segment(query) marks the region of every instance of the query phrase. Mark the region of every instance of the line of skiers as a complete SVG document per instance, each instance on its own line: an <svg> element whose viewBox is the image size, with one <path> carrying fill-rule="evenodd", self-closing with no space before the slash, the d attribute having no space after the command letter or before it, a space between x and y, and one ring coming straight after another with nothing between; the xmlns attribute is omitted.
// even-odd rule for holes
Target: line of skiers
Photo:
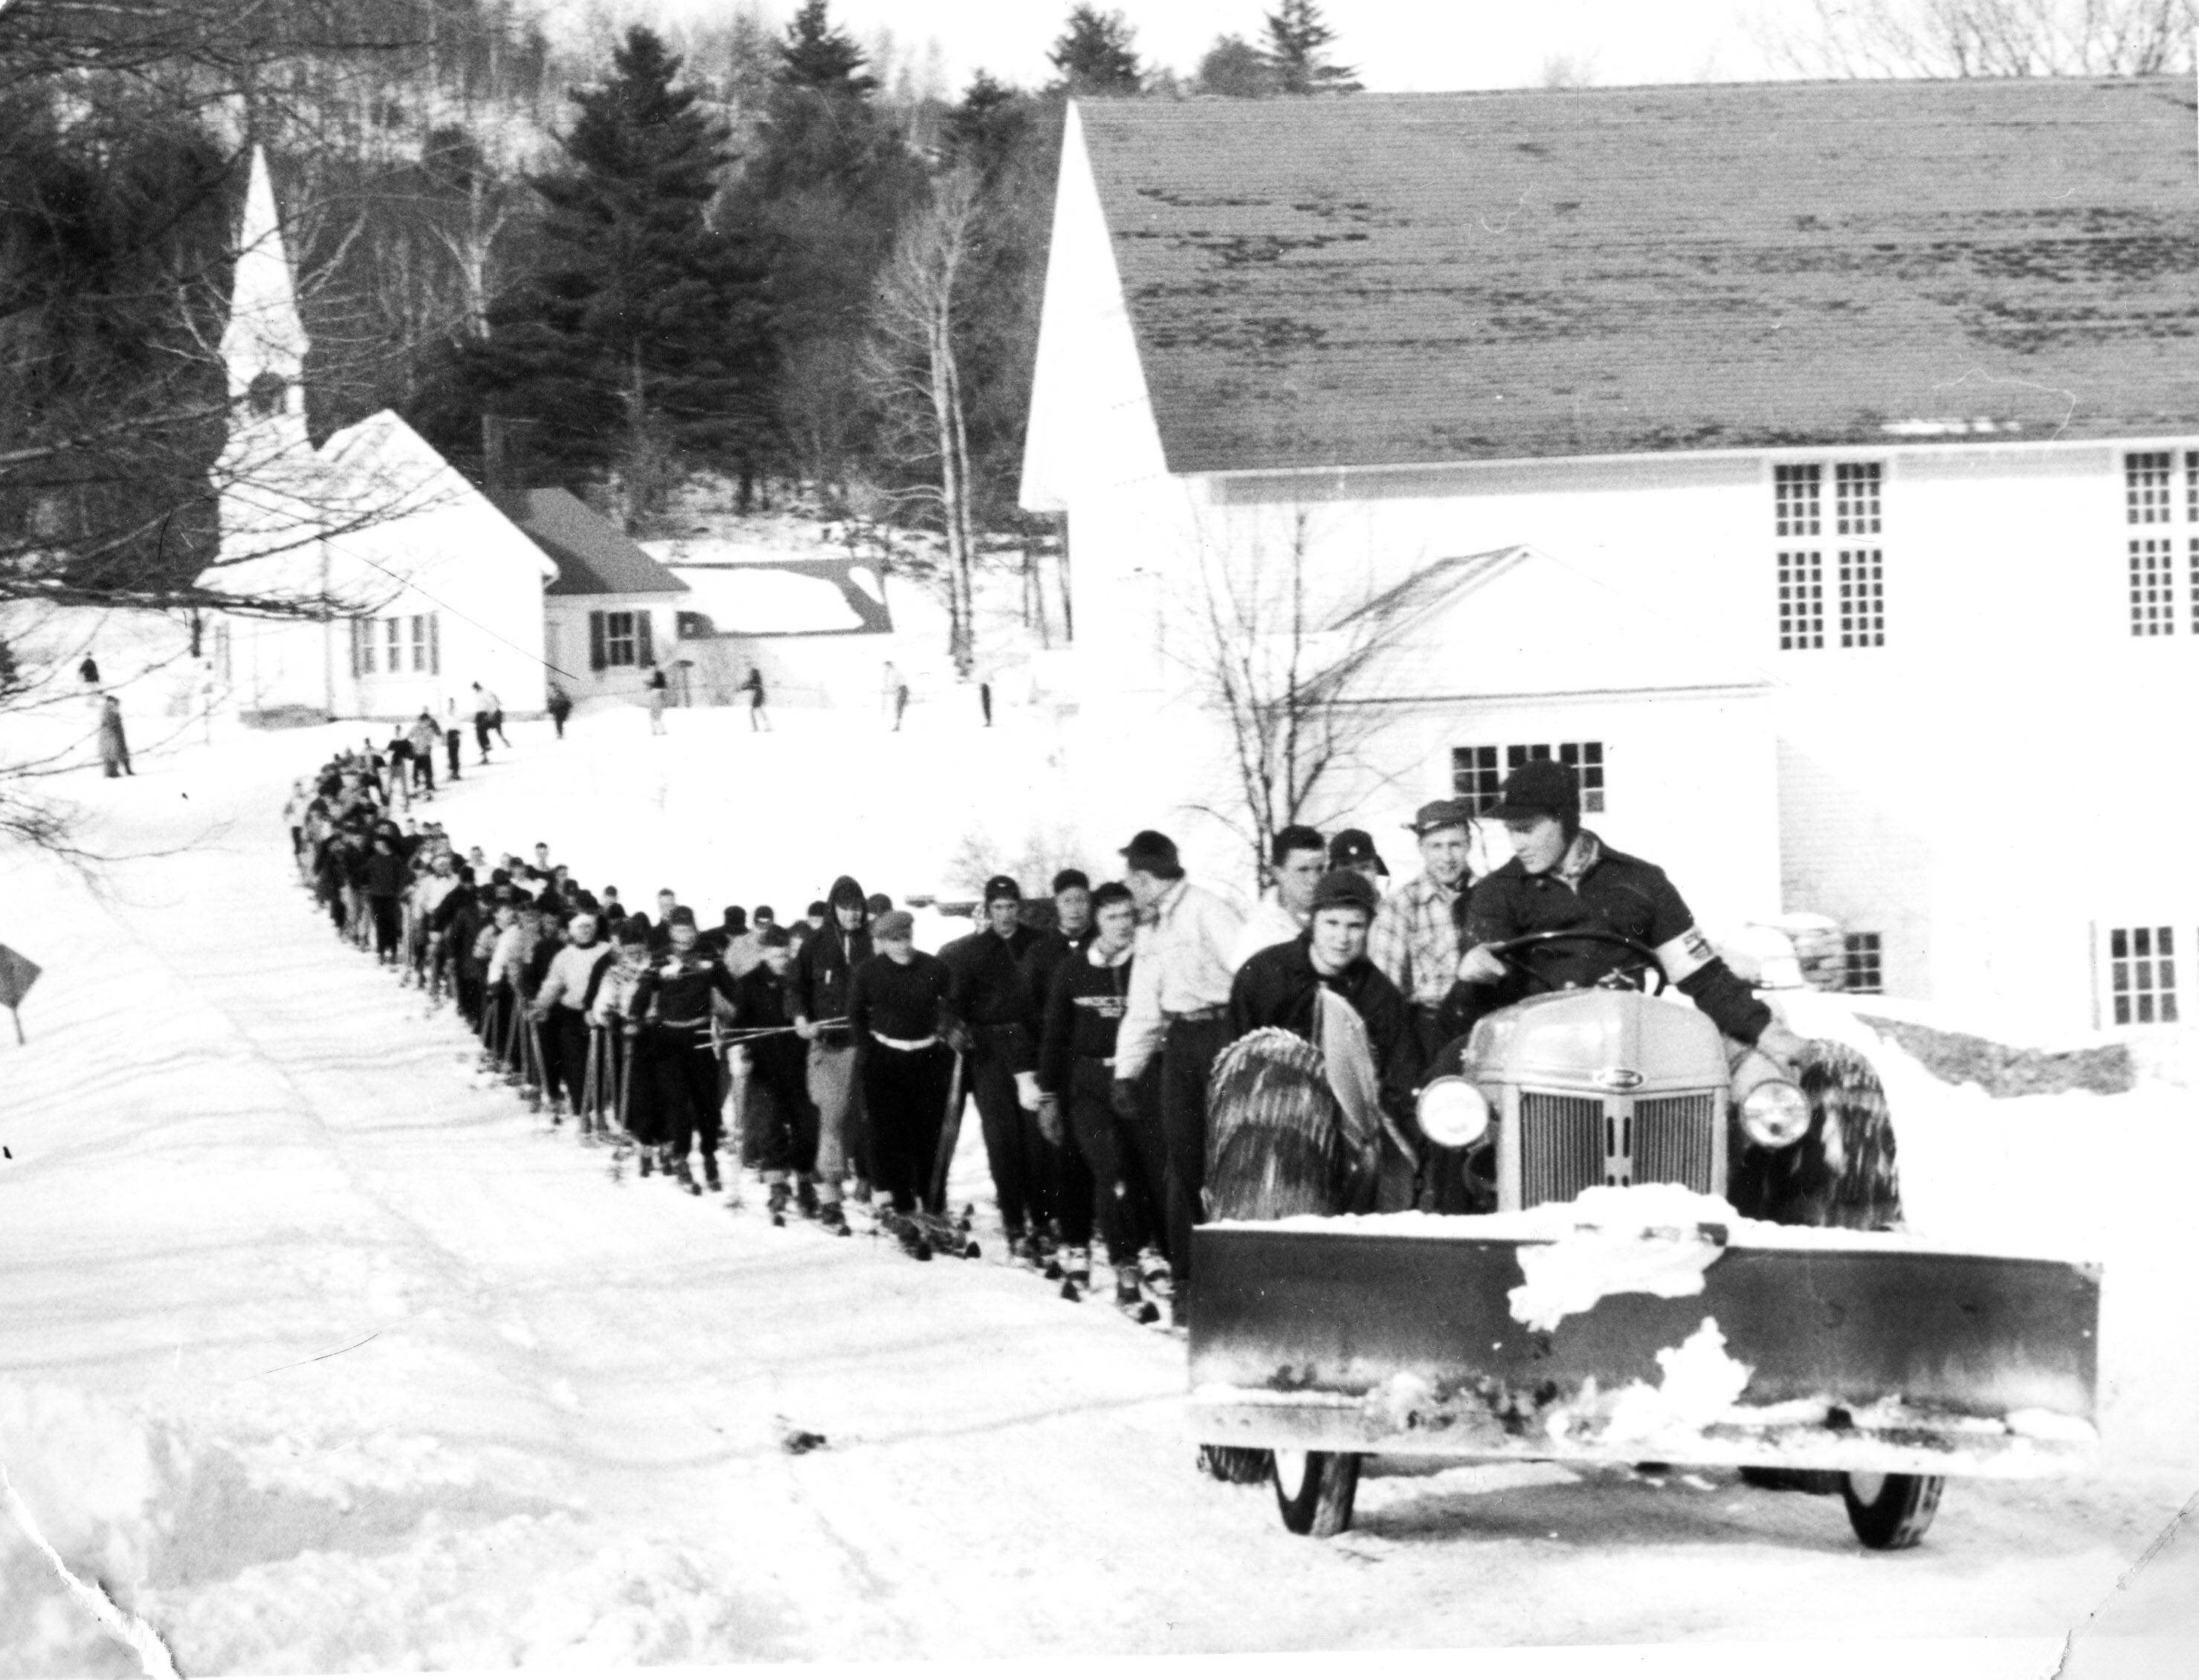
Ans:
<svg viewBox="0 0 2199 1680"><path fill-rule="evenodd" d="M459 853L437 825L395 821L370 761L357 754L332 762L295 802L300 866L341 930L457 1007L586 1137L633 1140L642 1171L696 1190L720 1188L721 1114L732 1103L743 1164L761 1173L775 1220L794 1210L843 1234L851 1199L916 1252L958 1240L944 1202L946 1158L966 1093L981 1127L1005 1240L1016 1257L1088 1287L1095 1237L1114 1272L1117 1303L1148 1317L1155 1298L1181 1306L1194 1227L1210 1212L1209 1103L1234 1100L1216 1071L1223 1049L1268 1028L1319 1046L1344 1115L1347 1199L1360 1208L1473 1211L1485 1189L1417 1133L1411 1100L1439 1048L1520 988L1489 948L1525 931L1589 925L1614 928L1659 949L1676 981L1737 1038L1784 1032L1707 948L1661 871L1606 848L1580 825L1578 783L1568 767L1537 760L1514 772L1496 806L1515 856L1469 888L1473 808L1453 799L1424 805L1412 824L1423 872L1384 895L1379 854L1365 831L1285 828L1270 848L1272 887L1247 919L1223 896L1190 881L1168 836L1142 830L1122 850L1122 880L1094 886L1082 871L1063 870L1037 905L1005 875L985 883L977 929L930 955L914 948L913 918L843 874L798 923L732 907L709 930L667 890L654 917L627 914L615 887L590 894L539 844L532 860Z"/></svg>

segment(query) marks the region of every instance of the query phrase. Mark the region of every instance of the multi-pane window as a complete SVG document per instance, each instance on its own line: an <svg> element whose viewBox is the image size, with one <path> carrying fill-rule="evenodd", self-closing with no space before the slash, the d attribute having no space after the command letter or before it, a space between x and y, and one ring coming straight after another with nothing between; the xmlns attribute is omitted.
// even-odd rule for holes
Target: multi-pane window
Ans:
<svg viewBox="0 0 2199 1680"><path fill-rule="evenodd" d="M2137 538L2129 540L2129 595L2131 633L2135 636L2169 635L2174 633L2174 602L2173 550L2171 538ZM2195 595L2199 597L2199 578L2195 578Z"/></svg>
<svg viewBox="0 0 2199 1680"><path fill-rule="evenodd" d="M2167 523L2173 517L2170 487L2175 452L2168 451L2129 452L2125 457L2126 518L2131 524Z"/></svg>
<svg viewBox="0 0 2199 1680"><path fill-rule="evenodd" d="M408 672L435 674L439 669L438 615L431 614L352 620L353 672L355 676L400 675Z"/></svg>
<svg viewBox="0 0 2199 1680"><path fill-rule="evenodd" d="M1499 749L1492 745L1454 748L1452 755L1454 794L1470 802L1477 813L1486 811L1496 802L1501 788L1502 774L1499 768Z"/></svg>
<svg viewBox="0 0 2199 1680"><path fill-rule="evenodd" d="M1882 557L1881 550L1842 551L1839 557L1839 599L1841 647L1882 647L1884 641Z"/></svg>
<svg viewBox="0 0 2199 1680"><path fill-rule="evenodd" d="M629 666L636 663L636 637L633 612L609 612L604 615L604 654L606 665Z"/></svg>
<svg viewBox="0 0 2199 1680"><path fill-rule="evenodd" d="M1531 760L1556 760L1574 768L1578 774L1584 814L1605 811L1605 745L1599 741L1458 747L1452 751L1454 793L1473 802L1477 812L1485 812L1497 804L1502 779Z"/></svg>
<svg viewBox="0 0 2199 1680"><path fill-rule="evenodd" d="M1822 555L1814 551L1782 551L1778 557L1779 646L1786 651L1823 647L1824 616Z"/></svg>
<svg viewBox="0 0 2199 1680"><path fill-rule="evenodd" d="M1776 533L1779 537L1814 536L1820 534L1820 515L1822 468L1815 464L1776 465L1774 469Z"/></svg>
<svg viewBox="0 0 2199 1680"><path fill-rule="evenodd" d="M1875 932L1847 932L1844 936L1843 989L1848 992L1874 994L1883 993L1882 953L1881 935Z"/></svg>
<svg viewBox="0 0 2199 1680"><path fill-rule="evenodd" d="M2179 1018L2175 982L2173 929L2166 925L2111 929L2109 935L2109 990L2114 1025L2176 1023Z"/></svg>
<svg viewBox="0 0 2199 1680"><path fill-rule="evenodd" d="M1781 546L1776 556L1779 647L1783 650L1812 650L1834 645L1846 649L1885 646L1884 554L1878 546L1843 548L1829 554L1813 546ZM1877 462L1832 463L1834 534L1843 537L1876 537L1882 534L1884 466ZM1825 523L1822 492L1827 469L1817 463L1774 464L1774 534L1788 540L1819 535ZM1836 594L1836 614L1828 615L1828 569ZM1838 641L1829 643L1829 616L1836 617Z"/></svg>
<svg viewBox="0 0 2199 1680"><path fill-rule="evenodd" d="M1840 535L1870 535L1880 534L1881 466L1879 463L1843 463L1835 464L1836 531Z"/></svg>

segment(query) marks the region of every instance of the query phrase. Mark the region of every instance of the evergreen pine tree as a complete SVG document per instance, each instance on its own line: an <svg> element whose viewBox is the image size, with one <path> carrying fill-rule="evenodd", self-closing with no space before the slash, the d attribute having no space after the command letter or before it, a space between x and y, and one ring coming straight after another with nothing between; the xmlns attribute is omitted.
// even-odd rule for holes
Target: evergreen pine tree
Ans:
<svg viewBox="0 0 2199 1680"><path fill-rule="evenodd" d="M1144 78L1133 45L1134 32L1120 11L1104 13L1081 0L1070 13L1064 32L1047 55L1059 74L1059 89L1078 97L1135 96L1143 90Z"/></svg>
<svg viewBox="0 0 2199 1680"><path fill-rule="evenodd" d="M769 362L762 271L738 221L715 226L709 213L727 155L724 130L697 108L694 90L674 85L681 65L652 32L636 26L615 54L613 75L602 85L574 92L578 118L563 142L564 166L533 180L549 211L541 232L545 255L529 285L492 312L490 337L479 359L493 412L524 423L514 441L530 476L598 478L615 470L631 480L648 466L657 474L709 463L752 473L766 449L768 428L763 391Z"/></svg>
<svg viewBox="0 0 2199 1680"><path fill-rule="evenodd" d="M1359 90L1362 85L1352 79L1352 68L1326 62L1326 50L1336 38L1323 20L1316 0L1281 0L1278 12L1264 16L1268 41L1262 57L1273 72L1283 92L1290 94L1347 93Z"/></svg>
<svg viewBox="0 0 2199 1680"><path fill-rule="evenodd" d="M877 85L861 49L831 21L825 0L808 0L787 27L764 118L733 195L737 213L757 228L766 253L779 366L773 409L796 476L843 482L865 445L857 370L875 277L891 250L903 207L923 200L925 172L872 98Z"/></svg>

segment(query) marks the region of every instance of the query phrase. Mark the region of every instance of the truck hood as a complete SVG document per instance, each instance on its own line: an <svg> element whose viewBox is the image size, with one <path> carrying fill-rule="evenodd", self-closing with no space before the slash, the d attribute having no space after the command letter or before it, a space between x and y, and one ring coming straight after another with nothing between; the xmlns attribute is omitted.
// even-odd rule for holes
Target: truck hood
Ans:
<svg viewBox="0 0 2199 1680"><path fill-rule="evenodd" d="M1633 991L1594 989L1543 995L1492 1013L1475 1026L1463 1061L1465 1076L1474 1081L1613 1094L1725 1086L1729 1078L1723 1040L1709 1019L1689 1005Z"/></svg>

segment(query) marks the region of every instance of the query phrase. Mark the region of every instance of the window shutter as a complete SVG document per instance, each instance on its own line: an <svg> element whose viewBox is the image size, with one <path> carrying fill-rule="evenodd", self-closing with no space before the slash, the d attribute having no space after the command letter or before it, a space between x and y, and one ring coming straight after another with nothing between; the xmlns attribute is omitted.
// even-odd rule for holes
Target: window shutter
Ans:
<svg viewBox="0 0 2199 1680"><path fill-rule="evenodd" d="M431 613L427 619L428 631L429 668L431 674L440 675L440 613Z"/></svg>
<svg viewBox="0 0 2199 1680"><path fill-rule="evenodd" d="M655 664L654 657L651 614L645 609L635 612L637 646L637 663L645 666Z"/></svg>
<svg viewBox="0 0 2199 1680"><path fill-rule="evenodd" d="M591 670L598 672L604 670L607 666L605 612L598 610L589 612L589 656Z"/></svg>

